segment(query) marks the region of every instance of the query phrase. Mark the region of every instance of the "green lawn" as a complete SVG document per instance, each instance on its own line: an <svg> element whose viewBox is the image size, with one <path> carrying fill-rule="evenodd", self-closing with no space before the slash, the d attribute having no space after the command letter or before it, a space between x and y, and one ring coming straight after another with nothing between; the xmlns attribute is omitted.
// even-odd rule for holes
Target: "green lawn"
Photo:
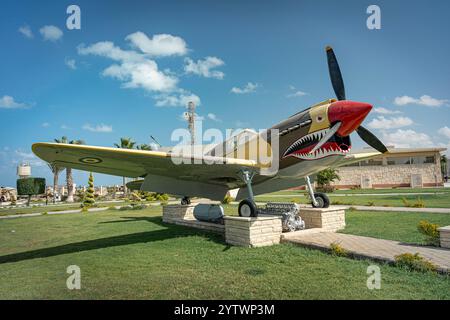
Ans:
<svg viewBox="0 0 450 320"><path fill-rule="evenodd" d="M441 275L410 272L388 265L381 265L382 279L382 290L368 290L366 286L366 268L374 262L335 257L323 252L284 244L269 247L252 249L227 246L219 235L174 225L161 223L161 206L138 211L119 211L113 210L97 213L62 215L0 220L0 299L42 299L46 298L69 299L292 299L450 299L450 277ZM81 290L70 291L66 287L66 268L70 265L78 265L81 269ZM356 222L353 212L349 218L349 229ZM225 209L231 211L233 207Z"/></svg>
<svg viewBox="0 0 450 320"><path fill-rule="evenodd" d="M423 235L417 231L417 226L422 219L442 226L446 226L450 225L450 214L446 214L403 212L386 212L364 211L356 211L346 210L346 228L340 232L345 233L399 241L407 243L425 244L425 239Z"/></svg>
<svg viewBox="0 0 450 320"><path fill-rule="evenodd" d="M412 204L417 202L419 197L424 202L425 207L434 208L450 208L450 190L442 188L436 189L392 189L358 190L339 190L328 194L332 204L353 205L386 206L401 207L405 206L403 199ZM265 202L287 202L294 201L298 203L309 203L305 191L299 190L287 190L269 194L256 196L256 201ZM395 195L395 193L412 193L415 192L422 192L427 194L421 195Z"/></svg>
<svg viewBox="0 0 450 320"><path fill-rule="evenodd" d="M75 203L71 204L64 204L58 205L58 204L46 206L34 206L18 208L10 208L6 209L4 208L0 209L0 216L20 214L40 213L45 212L55 212L69 210L74 210L81 209L81 203ZM117 202L106 202L108 203L103 202L97 203L97 207L101 207L122 206L130 203L123 201L119 201Z"/></svg>

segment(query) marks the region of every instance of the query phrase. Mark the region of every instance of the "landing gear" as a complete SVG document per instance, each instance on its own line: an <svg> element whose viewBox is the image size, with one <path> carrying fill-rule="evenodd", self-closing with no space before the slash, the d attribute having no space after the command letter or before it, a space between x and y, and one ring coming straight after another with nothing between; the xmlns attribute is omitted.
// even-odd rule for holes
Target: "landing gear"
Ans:
<svg viewBox="0 0 450 320"><path fill-rule="evenodd" d="M183 197L181 201L181 205L187 205L191 204L191 200L190 197L184 196L186 197Z"/></svg>
<svg viewBox="0 0 450 320"><path fill-rule="evenodd" d="M248 199L244 199L246 200L242 200L239 204L238 213L239 211L239 216L244 217L257 217L257 210L256 205L253 200Z"/></svg>
<svg viewBox="0 0 450 320"><path fill-rule="evenodd" d="M327 195L323 193L314 193L314 190L311 184L309 176L306 176L306 180L307 190L309 194L312 201L312 206L315 208L328 208L330 204L330 201Z"/></svg>
<svg viewBox="0 0 450 320"><path fill-rule="evenodd" d="M256 205L254 201L254 199L252 187L252 180L255 174L254 172L251 172L247 170L244 170L240 172L240 178L246 183L249 196L249 198L241 201L239 205L238 210L239 216L244 217L257 217L258 213Z"/></svg>
<svg viewBox="0 0 450 320"><path fill-rule="evenodd" d="M314 196L317 204L315 205L314 203L312 204L314 208L328 208L330 204L330 201L327 195L323 193L314 193Z"/></svg>

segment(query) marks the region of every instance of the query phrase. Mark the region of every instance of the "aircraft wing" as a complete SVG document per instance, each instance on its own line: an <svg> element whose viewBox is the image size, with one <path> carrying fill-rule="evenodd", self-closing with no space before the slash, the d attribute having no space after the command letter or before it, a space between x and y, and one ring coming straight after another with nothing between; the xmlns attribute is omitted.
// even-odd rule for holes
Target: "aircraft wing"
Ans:
<svg viewBox="0 0 450 320"><path fill-rule="evenodd" d="M204 183L231 187L242 182L238 179L237 173L244 168L248 168L258 172L260 168L256 162L251 160L205 156L197 158L193 157L178 157L166 152L126 149L81 145L50 143L37 143L32 146L33 152L40 158L48 162L64 167L119 176L130 177L157 176ZM182 161L185 163L174 164Z"/></svg>

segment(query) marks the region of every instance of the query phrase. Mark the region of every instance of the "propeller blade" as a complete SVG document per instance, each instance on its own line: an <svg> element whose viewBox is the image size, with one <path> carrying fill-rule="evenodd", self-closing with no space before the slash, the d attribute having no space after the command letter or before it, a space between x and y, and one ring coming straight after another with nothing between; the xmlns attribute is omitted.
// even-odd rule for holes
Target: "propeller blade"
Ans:
<svg viewBox="0 0 450 320"><path fill-rule="evenodd" d="M367 129L361 126L360 125L356 131L361 138L363 140L370 146L382 153L386 153L388 151L385 145L373 134Z"/></svg>
<svg viewBox="0 0 450 320"><path fill-rule="evenodd" d="M334 91L338 100L346 100L345 89L343 80L341 72L336 57L332 48L328 46L327 45L326 49L328 65L330 77Z"/></svg>
<svg viewBox="0 0 450 320"><path fill-rule="evenodd" d="M339 129L341 125L341 122L337 122L324 136L319 142L310 152L310 153L314 153L317 150L331 138Z"/></svg>

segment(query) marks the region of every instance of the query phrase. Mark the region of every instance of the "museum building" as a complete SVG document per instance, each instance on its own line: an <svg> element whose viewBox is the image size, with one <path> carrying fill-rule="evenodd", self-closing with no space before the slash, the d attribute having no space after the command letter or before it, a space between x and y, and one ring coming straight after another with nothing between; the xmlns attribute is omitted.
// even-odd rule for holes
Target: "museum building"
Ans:
<svg viewBox="0 0 450 320"><path fill-rule="evenodd" d="M393 148L389 147L389 153L369 160L364 160L338 168L338 173L340 177L340 181L335 181L334 185L339 189L356 188L363 188L361 189L374 188L411 187L415 188L426 187L434 187L443 186L444 183L441 171L441 153L447 150L444 148ZM363 152L371 152L373 149L364 149Z"/></svg>

